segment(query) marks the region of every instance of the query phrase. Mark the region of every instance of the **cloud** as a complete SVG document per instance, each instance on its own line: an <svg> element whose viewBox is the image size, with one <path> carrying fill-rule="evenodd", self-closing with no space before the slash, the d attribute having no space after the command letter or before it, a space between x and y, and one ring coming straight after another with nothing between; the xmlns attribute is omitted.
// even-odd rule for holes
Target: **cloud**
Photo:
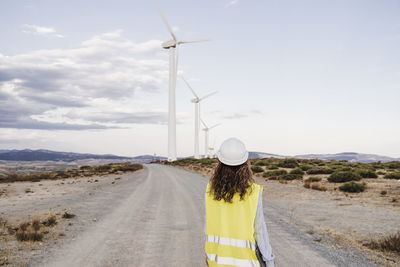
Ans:
<svg viewBox="0 0 400 267"><path fill-rule="evenodd" d="M36 35L47 36L53 36L59 38L64 38L64 36L60 34L56 33L55 29L50 27L36 26L38 25L35 25L25 24L21 26L23 34L24 33Z"/></svg>
<svg viewBox="0 0 400 267"><path fill-rule="evenodd" d="M0 55L0 118L0 128L64 130L89 129L101 129L127 127L131 124L142 123L158 124L166 122L166 112L140 107L122 109L121 107L131 106L136 92L157 93L160 86L166 83L168 76L168 62L164 59L156 59L160 49L160 41L155 40L139 43L121 39L122 30L112 32L101 34L83 42L78 48L68 49L39 50L13 56Z"/></svg>

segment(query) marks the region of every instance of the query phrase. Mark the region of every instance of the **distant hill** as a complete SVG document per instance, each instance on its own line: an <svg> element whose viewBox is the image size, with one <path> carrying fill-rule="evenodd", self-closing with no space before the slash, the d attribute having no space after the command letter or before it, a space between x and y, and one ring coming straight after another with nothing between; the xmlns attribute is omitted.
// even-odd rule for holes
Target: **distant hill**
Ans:
<svg viewBox="0 0 400 267"><path fill-rule="evenodd" d="M44 149L37 150L25 149L23 150L12 150L0 152L0 160L28 161L66 161L66 162L84 159L111 159L122 160L131 159L128 157L122 157L108 154L104 155L86 154L75 153L69 152L59 152L48 150L42 150Z"/></svg>
<svg viewBox="0 0 400 267"><path fill-rule="evenodd" d="M365 162L363 163L382 161L380 162L396 161L400 160L400 158L395 158L384 156L372 154L365 154L353 152L342 152L344 153L328 154L314 154L298 155L294 156L295 158L314 159L314 158L326 160L344 160L358 162Z"/></svg>
<svg viewBox="0 0 400 267"><path fill-rule="evenodd" d="M382 161L380 162L396 161L400 160L400 158L395 158L384 156L372 154L367 154L352 152L345 152L333 154L306 154L302 155L288 156L258 152L249 152L249 158L263 158L267 157L284 158L292 158L311 159L334 160L346 160L350 162L365 162L363 163Z"/></svg>
<svg viewBox="0 0 400 267"><path fill-rule="evenodd" d="M25 149L23 150L0 150L0 160L17 161L57 161L72 162L74 161L91 159L96 160L107 160L111 162L125 161L141 163L147 163L156 160L166 160L166 157L149 155L143 155L132 157L125 157L108 154L102 155L65 152L60 152L42 149L38 150ZM290 156L274 154L262 152L249 152L249 158L266 158L270 157L281 158L301 158L306 159L339 160L343 160L361 162L375 162L379 161L384 162L400 160L400 158L395 158L372 154L365 154L353 152L347 152L332 154L310 154Z"/></svg>
<svg viewBox="0 0 400 267"><path fill-rule="evenodd" d="M270 157L279 158L285 158L289 156L284 156L275 154L260 152L249 152L249 159L258 158L266 158Z"/></svg>

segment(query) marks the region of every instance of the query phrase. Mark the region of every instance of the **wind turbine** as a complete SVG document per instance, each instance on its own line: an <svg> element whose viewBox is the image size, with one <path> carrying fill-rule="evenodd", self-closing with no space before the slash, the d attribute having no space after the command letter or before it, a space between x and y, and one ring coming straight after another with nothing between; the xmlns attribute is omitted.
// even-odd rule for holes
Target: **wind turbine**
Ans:
<svg viewBox="0 0 400 267"><path fill-rule="evenodd" d="M178 41L171 27L162 13L156 1L157 0L153 0L154 3L163 21L172 37L172 40L167 41L161 44L164 49L169 49L169 99L168 124L168 161L176 161L176 116L175 95L176 81L178 62L178 49L180 44L199 42L205 41L207 40L196 40ZM176 54L174 53L176 48Z"/></svg>
<svg viewBox="0 0 400 267"><path fill-rule="evenodd" d="M186 80L182 77L181 77L193 94L195 98L194 98L190 101L195 104L195 135L194 140L195 138L194 147L194 158L198 159L200 158L199 151L199 132L200 106L200 102L206 98L207 98L217 93L217 91L208 94L200 98Z"/></svg>
<svg viewBox="0 0 400 267"><path fill-rule="evenodd" d="M207 126L202 119L200 119L203 124L205 128L203 128L203 131L205 131L205 158L208 158L209 156L208 150L209 148L208 144L209 136L209 130L210 130L220 125L220 123L214 125L210 127Z"/></svg>

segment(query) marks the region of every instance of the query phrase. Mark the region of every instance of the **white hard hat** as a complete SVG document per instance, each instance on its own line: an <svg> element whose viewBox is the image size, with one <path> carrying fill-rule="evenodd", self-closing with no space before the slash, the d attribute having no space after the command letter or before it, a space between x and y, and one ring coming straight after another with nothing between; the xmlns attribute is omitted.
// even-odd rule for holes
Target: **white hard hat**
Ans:
<svg viewBox="0 0 400 267"><path fill-rule="evenodd" d="M225 164L233 166L242 164L247 161L248 157L248 151L247 151L243 142L236 138L229 138L222 143L218 152L217 151L217 156L220 161Z"/></svg>

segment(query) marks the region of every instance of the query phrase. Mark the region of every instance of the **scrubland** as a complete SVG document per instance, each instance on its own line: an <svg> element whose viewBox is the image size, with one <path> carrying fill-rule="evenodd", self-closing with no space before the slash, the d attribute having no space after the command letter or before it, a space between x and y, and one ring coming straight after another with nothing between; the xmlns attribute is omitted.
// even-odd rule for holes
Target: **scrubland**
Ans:
<svg viewBox="0 0 400 267"><path fill-rule="evenodd" d="M286 158L286 159L270 158L248 160L256 182L264 186L263 197L267 202L280 208L283 213L288 213L291 222L303 226L305 231L311 235L316 232L324 233L347 245L350 245L368 251L373 255L378 255L382 264L389 266L397 266L400 262L400 161L365 163L330 160ZM196 159L188 158L172 162L163 161L163 163L203 174L207 177L211 177L218 163L218 159Z"/></svg>

